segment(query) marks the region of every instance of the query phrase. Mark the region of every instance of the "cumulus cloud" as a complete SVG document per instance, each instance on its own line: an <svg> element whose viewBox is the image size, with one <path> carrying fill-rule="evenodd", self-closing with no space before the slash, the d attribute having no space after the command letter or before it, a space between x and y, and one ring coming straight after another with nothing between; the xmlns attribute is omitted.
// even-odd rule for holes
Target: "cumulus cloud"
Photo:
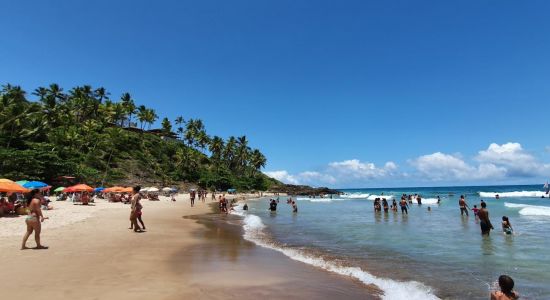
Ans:
<svg viewBox="0 0 550 300"><path fill-rule="evenodd" d="M397 175L397 165L393 162L388 162L382 167L377 167L374 163L362 162L356 159L342 161L329 163L325 169L321 171L307 171L295 174L291 174L285 170L264 172L267 175L285 183L294 184L303 184L317 186L325 185L332 186L340 186L353 183L392 177Z"/></svg>
<svg viewBox="0 0 550 300"><path fill-rule="evenodd" d="M424 155L408 160L410 166L409 170L401 170L395 162L389 161L382 165L377 165L371 162L363 162L357 159L353 159L328 163L326 167L319 171L309 171L293 174L283 170L264 173L285 183L298 184L304 184L316 186L366 186L375 182L395 182L395 180L425 181L446 182L457 181L470 182L483 181L483 182L500 180L550 176L550 164L543 163L532 154L523 149L522 145L518 143L509 143L501 144L491 143L486 150L479 151L476 156L466 160L459 154L449 154L440 152Z"/></svg>
<svg viewBox="0 0 550 300"><path fill-rule="evenodd" d="M284 183L293 184L299 184L298 180L295 176L291 175L285 170L279 170L277 171L267 171L263 173L270 177L271 177L280 181Z"/></svg>
<svg viewBox="0 0 550 300"><path fill-rule="evenodd" d="M492 164L481 164L477 167L470 165L457 155L446 154L439 152L421 156L413 160L410 160L410 164L425 178L436 181L453 180L474 180L494 178L500 178L504 176L506 172L504 168L496 166Z"/></svg>
<svg viewBox="0 0 550 300"><path fill-rule="evenodd" d="M374 163L362 162L357 159L352 159L339 162L333 162L329 163L328 171L337 175L355 179L362 179L366 180L387 177L396 174L394 174L398 166L393 162L388 162L382 167L377 167Z"/></svg>
<svg viewBox="0 0 550 300"><path fill-rule="evenodd" d="M541 162L531 154L525 151L519 143L508 143L500 145L493 143L489 145L488 149L480 151L475 159L482 163L489 163L504 167L507 171L507 175L511 177L531 177L547 175L550 173L550 165Z"/></svg>

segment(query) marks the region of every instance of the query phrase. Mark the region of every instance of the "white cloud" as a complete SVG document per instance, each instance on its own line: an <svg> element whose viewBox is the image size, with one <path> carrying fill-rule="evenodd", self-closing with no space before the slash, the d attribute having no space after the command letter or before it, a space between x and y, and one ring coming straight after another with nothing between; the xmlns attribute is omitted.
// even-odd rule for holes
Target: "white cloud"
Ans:
<svg viewBox="0 0 550 300"><path fill-rule="evenodd" d="M407 161L413 169L401 170L394 161L387 161L382 167L370 162L363 162L357 159L353 159L328 163L325 168L318 171L309 171L293 174L283 170L264 173L285 183L298 184L303 184L315 186L329 186L333 187L368 186L374 183L390 182L395 185L396 180L405 180L413 183L425 181L451 182L455 181L470 182L495 182L501 180L513 180L525 178L550 176L550 164L545 164L524 149L520 143L507 143L500 145L492 142L486 150L480 150L476 156L468 160L462 157L460 153L450 154L438 152L418 157Z"/></svg>
<svg viewBox="0 0 550 300"><path fill-rule="evenodd" d="M476 167L469 165L457 155L452 155L439 152L422 156L410 161L410 164L425 178L436 181L455 180L474 180L500 178L504 176L507 171L503 168L498 167L492 164L482 164Z"/></svg>
<svg viewBox="0 0 550 300"><path fill-rule="evenodd" d="M524 150L520 143L508 143L500 145L493 143L489 145L488 150L483 150L479 152L475 159L482 163L489 163L504 167L507 171L507 175L511 177L532 177L544 175L548 175L550 172L550 165L544 164L532 155Z"/></svg>
<svg viewBox="0 0 550 300"><path fill-rule="evenodd" d="M362 162L355 159L338 162L332 162L323 170L319 172L315 171L307 171L295 174L291 174L284 170L279 171L265 172L265 174L285 183L294 184L303 184L317 186L342 186L348 184L365 183L366 181L392 177L397 175L397 165L393 162L388 162L382 167L378 167L372 163Z"/></svg>
<svg viewBox="0 0 550 300"><path fill-rule="evenodd" d="M376 167L375 163L364 163L356 159L355 159L338 162L333 162L329 163L329 167L327 171L333 173L337 174L339 176L344 176L350 178L367 180L387 177L395 174L394 173L397 169L397 165L393 162L387 162L382 168Z"/></svg>
<svg viewBox="0 0 550 300"><path fill-rule="evenodd" d="M284 183L293 184L299 184L298 180L294 176L289 174L286 170L281 170L277 171L264 172L267 176L271 177L280 181Z"/></svg>

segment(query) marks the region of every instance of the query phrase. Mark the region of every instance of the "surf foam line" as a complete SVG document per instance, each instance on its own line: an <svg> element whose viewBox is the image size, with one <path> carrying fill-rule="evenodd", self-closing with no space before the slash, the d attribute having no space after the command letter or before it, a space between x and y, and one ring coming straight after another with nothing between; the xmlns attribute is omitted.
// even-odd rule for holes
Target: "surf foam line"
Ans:
<svg viewBox="0 0 550 300"><path fill-rule="evenodd" d="M315 256L308 254L303 251L291 248L279 246L274 243L269 241L269 237L265 231L265 226L262 221L258 216L237 211L236 214L244 217L244 238L249 241L254 243L259 246L277 251L294 260L304 263L338 274L351 277L356 279L367 285L373 284L380 288L383 292L382 299L406 299L410 300L423 299L439 299L433 292L432 288L415 281L401 282L390 279L377 277L357 267L339 266L334 262L325 260L321 257Z"/></svg>
<svg viewBox="0 0 550 300"><path fill-rule="evenodd" d="M351 193L349 194L345 194L341 195L342 198L355 199L365 199L369 197L371 195L367 193Z"/></svg>
<svg viewBox="0 0 550 300"><path fill-rule="evenodd" d="M496 198L496 195L499 195L499 197L519 197L517 198L524 197L535 197L540 198L543 196L549 196L542 191L515 191L513 192L504 192L500 193L494 192L479 192L480 197L489 198Z"/></svg>
<svg viewBox="0 0 550 300"><path fill-rule="evenodd" d="M530 216L550 216L550 207L533 205L522 204L510 203L506 202L505 201L504 206L510 208L520 208L519 212L517 212L521 215Z"/></svg>

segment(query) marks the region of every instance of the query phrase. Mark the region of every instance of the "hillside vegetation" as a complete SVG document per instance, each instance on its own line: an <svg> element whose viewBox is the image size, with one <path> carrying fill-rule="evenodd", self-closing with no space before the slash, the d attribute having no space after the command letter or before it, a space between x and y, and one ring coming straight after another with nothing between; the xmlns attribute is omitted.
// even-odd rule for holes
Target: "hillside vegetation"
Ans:
<svg viewBox="0 0 550 300"><path fill-rule="evenodd" d="M195 183L204 188L225 190L232 187L241 190L265 190L279 182L266 176L260 170L266 165L266 157L257 149L250 149L246 135L225 139L207 134L204 124L200 119L186 119L179 117L172 121L167 118L162 119L162 129L149 129L159 118L154 109L136 104L129 93L124 93L117 101L113 101L110 94L103 88L93 88L87 85L75 87L67 91L55 84L45 87L39 87L30 94L34 99L29 100L29 94L17 86L5 84L0 91L0 178L50 181L60 176L76 176L79 181L98 186L121 184L146 183L165 185L175 185L185 182Z"/></svg>

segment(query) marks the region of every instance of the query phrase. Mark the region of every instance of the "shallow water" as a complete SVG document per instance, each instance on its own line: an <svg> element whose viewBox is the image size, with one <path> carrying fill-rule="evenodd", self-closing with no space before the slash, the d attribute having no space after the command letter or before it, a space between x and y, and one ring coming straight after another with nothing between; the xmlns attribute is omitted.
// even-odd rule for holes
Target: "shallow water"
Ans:
<svg viewBox="0 0 550 300"><path fill-rule="evenodd" d="M290 205L286 205L286 198L281 197L277 213L268 213L268 199L249 203L249 215L245 221L248 227L248 238L264 246L275 248L290 257L300 255L302 261L335 272L343 272L361 281L378 285L388 294L404 296L413 291L418 293L417 300L435 295L440 298L456 299L460 298L486 299L490 289L500 274L508 274L515 280L517 289L524 299L550 299L550 275L546 269L550 264L550 239L546 238L550 228L550 199L538 199L542 186L528 186L423 188L346 190L346 195L320 199L298 197L299 214L293 214ZM411 206L408 216L397 213L374 213L372 195L394 196L398 200L402 193L411 194L420 193L426 204ZM470 206L479 205L481 198L487 203L491 220L495 228L489 237L481 237L478 223L471 212L469 217L461 217L457 202L462 193ZM502 215L508 216L515 230L513 235L504 235L500 227ZM484 195L501 194L501 199L479 197ZM438 195L442 198L441 205L433 204Z"/></svg>

